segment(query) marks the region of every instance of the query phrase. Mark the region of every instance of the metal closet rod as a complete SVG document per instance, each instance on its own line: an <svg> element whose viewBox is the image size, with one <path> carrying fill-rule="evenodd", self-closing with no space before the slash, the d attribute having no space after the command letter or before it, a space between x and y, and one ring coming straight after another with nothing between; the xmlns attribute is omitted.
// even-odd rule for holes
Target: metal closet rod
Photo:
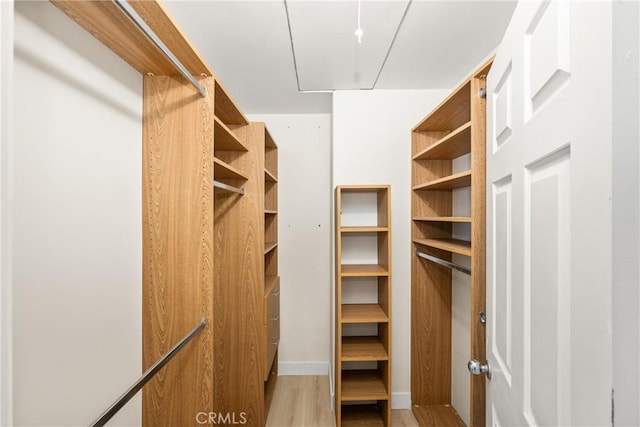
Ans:
<svg viewBox="0 0 640 427"><path fill-rule="evenodd" d="M213 186L220 189L233 192L244 195L246 193L245 192L244 188L239 188L214 180L213 182Z"/></svg>
<svg viewBox="0 0 640 427"><path fill-rule="evenodd" d="M207 88L203 86L195 79L181 62L177 58L140 16L128 3L127 0L113 0L114 2L124 13L160 51L174 66L198 91L203 97L207 97Z"/></svg>
<svg viewBox="0 0 640 427"><path fill-rule="evenodd" d="M174 357L206 326L207 322L205 318L201 318L200 323L189 332L155 363L123 394L104 412L93 422L90 425L90 427L102 427L144 387L170 360Z"/></svg>
<svg viewBox="0 0 640 427"><path fill-rule="evenodd" d="M439 258L416 250L416 255L422 258L433 262L438 264L470 275L471 271L470 269L448 261Z"/></svg>

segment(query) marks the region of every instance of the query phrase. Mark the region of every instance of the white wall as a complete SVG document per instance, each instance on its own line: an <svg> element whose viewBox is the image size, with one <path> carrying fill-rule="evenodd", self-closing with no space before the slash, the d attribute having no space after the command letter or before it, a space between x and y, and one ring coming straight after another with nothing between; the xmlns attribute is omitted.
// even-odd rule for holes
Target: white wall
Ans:
<svg viewBox="0 0 640 427"><path fill-rule="evenodd" d="M451 343L452 347L451 356L451 402L463 421L468 425L470 424L470 377L467 367L471 352L470 343L471 282L470 275L452 270L452 320ZM453 191L452 206L454 216L471 216L471 195L470 188L461 188ZM453 224L452 237L456 239L471 241L471 229L469 224ZM452 161L452 173L462 172L471 169L471 158L469 153ZM453 254L453 262L471 269L470 257Z"/></svg>
<svg viewBox="0 0 640 427"><path fill-rule="evenodd" d="M613 3L613 166L613 306L613 372L615 396L615 426L636 426L640 425L640 334L640 152L639 146L640 130L640 88L639 84L640 48L640 7L636 1L621 1Z"/></svg>
<svg viewBox="0 0 640 427"><path fill-rule="evenodd" d="M331 188L330 181L331 115L326 114L286 115L249 115L250 121L264 121L279 148L278 183L279 241L278 250L279 272L281 279L281 336L279 352L279 375L327 375L330 356L330 342L331 236Z"/></svg>
<svg viewBox="0 0 640 427"><path fill-rule="evenodd" d="M449 90L424 90L420 91L398 90L379 90L375 91L338 91L333 94L332 178L331 187L346 184L390 184L392 199L392 402L393 408L410 408L410 378L411 318L410 314L411 276L410 214L411 160L411 128L448 94ZM333 316L333 305L327 316Z"/></svg>
<svg viewBox="0 0 640 427"><path fill-rule="evenodd" d="M13 42L13 32L14 6L13 2L4 1L0 3L0 149L0 202L0 425L5 426L12 425L11 406L12 369L11 358L11 306L12 294L10 260L8 248L9 239L8 192L8 158L7 154L12 134Z"/></svg>
<svg viewBox="0 0 640 427"><path fill-rule="evenodd" d="M88 425L141 374L141 199L142 83L141 76L48 2L17 2L15 20L14 137L12 165L13 266L13 396L14 426L63 426ZM121 411L110 425L141 425L141 406L139 396Z"/></svg>

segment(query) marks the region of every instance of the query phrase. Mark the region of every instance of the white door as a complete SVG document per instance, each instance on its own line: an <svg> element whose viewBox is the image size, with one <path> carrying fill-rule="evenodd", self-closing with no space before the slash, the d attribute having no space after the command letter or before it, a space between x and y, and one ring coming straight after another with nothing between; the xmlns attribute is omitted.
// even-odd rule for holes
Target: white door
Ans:
<svg viewBox="0 0 640 427"><path fill-rule="evenodd" d="M520 1L500 47L487 81L487 219L487 353L493 379L487 382L487 424L491 426L546 426L611 425L612 383L611 324L611 63L611 5L607 2L564 1L554 0L548 2Z"/></svg>

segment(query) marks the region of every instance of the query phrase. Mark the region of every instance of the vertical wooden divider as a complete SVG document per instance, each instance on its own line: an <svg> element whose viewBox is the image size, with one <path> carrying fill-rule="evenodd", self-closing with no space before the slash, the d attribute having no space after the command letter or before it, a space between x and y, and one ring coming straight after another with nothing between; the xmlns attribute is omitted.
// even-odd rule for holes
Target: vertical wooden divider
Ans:
<svg viewBox="0 0 640 427"><path fill-rule="evenodd" d="M213 156L213 122L214 106L212 97L202 98L183 78L144 76L143 166L143 370L149 368L204 317L210 322L213 318L214 243ZM209 412L213 410L213 327L209 323L170 364L163 368L143 390L143 426L182 426L195 425L197 412ZM204 78L200 81L212 92L214 83L213 78Z"/></svg>
<svg viewBox="0 0 640 427"><path fill-rule="evenodd" d="M216 152L216 156L241 171L248 177L247 181L225 181L232 185L244 188L246 194L240 195L221 190L215 190L215 262L214 347L214 380L215 412L234 414L239 423L244 412L247 426L263 426L265 416L262 359L262 320L264 256L264 148L264 129L254 124L228 126L250 150L235 158L233 153Z"/></svg>
<svg viewBox="0 0 640 427"><path fill-rule="evenodd" d="M471 259L471 288L470 337L470 358L486 362L486 326L480 322L479 317L480 313L486 313L486 119L486 99L480 97L480 88L486 89L486 75L491 65L489 65L477 73L471 80L471 120L473 124L471 136L471 168L473 172L471 186L471 248L473 255ZM470 375L470 423L472 427L484 427L486 416L485 401L486 379L485 375L478 376Z"/></svg>

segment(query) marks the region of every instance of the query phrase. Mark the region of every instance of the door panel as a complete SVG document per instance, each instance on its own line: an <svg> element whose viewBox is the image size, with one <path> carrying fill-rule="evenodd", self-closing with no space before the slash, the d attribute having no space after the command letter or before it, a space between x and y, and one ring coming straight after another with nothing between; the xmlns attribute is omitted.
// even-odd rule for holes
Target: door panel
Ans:
<svg viewBox="0 0 640 427"><path fill-rule="evenodd" d="M611 200L611 3L551 0L519 2L487 79L487 209L489 242L487 253L487 357L493 371L492 380L487 382L487 416L489 425L520 426L610 425L611 421Z"/></svg>
<svg viewBox="0 0 640 427"><path fill-rule="evenodd" d="M570 352L570 297L570 284L568 274L570 244L569 239L569 150L565 149L546 158L527 168L525 182L525 236L524 240L525 272L525 312L523 336L525 340L524 363L524 403L525 417L530 425L568 425L570 420L566 413L570 407L568 398L570 366L567 366L567 356Z"/></svg>
<svg viewBox="0 0 640 427"><path fill-rule="evenodd" d="M495 226L492 238L492 249L495 255L493 268L495 288L493 295L492 313L490 312L494 332L491 343L492 351L509 387L511 386L512 355L512 293L511 270L512 250L511 246L512 234L511 190L512 186L511 177L507 176L494 185L493 216L492 221Z"/></svg>

